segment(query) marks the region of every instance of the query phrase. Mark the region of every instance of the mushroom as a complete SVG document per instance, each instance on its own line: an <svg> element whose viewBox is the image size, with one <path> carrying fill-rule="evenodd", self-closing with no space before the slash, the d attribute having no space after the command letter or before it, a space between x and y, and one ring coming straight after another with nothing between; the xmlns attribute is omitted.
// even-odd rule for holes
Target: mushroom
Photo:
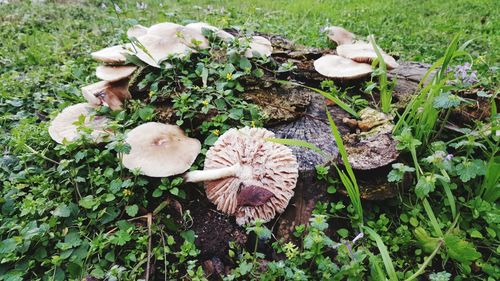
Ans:
<svg viewBox="0 0 500 281"><path fill-rule="evenodd" d="M123 45L118 45L110 47L105 48L95 52L91 53L92 58L98 61L110 64L122 64L126 62L126 58L124 54L129 53L131 52L129 50L131 46L130 44L125 44Z"/></svg>
<svg viewBox="0 0 500 281"><path fill-rule="evenodd" d="M136 56L143 61L148 64L154 67L160 68L160 63L171 55L181 55L193 50L175 37L176 30L171 37L161 37L156 35L148 34L137 38L138 42L143 46L137 46L136 50L137 50ZM144 47L144 51L142 47Z"/></svg>
<svg viewBox="0 0 500 281"><path fill-rule="evenodd" d="M357 62L364 63L371 63L375 59L377 59L377 55L373 47L370 43L362 42L358 42L353 44L346 44L338 46L336 50L338 54L343 57L351 59ZM394 58L386 53L379 47L379 49L388 69L393 69L398 67L399 65Z"/></svg>
<svg viewBox="0 0 500 281"><path fill-rule="evenodd" d="M123 154L123 165L129 169L139 169L143 175L154 177L166 177L183 173L190 168L199 153L201 149L201 143L196 139L187 137L184 133L178 126L154 122L148 122L137 127L128 132L125 142L130 145L131 149L128 154Z"/></svg>
<svg viewBox="0 0 500 281"><path fill-rule="evenodd" d="M96 75L99 79L110 82L114 82L126 78L130 77L137 68L136 66L113 66L101 65L96 68Z"/></svg>
<svg viewBox="0 0 500 281"><path fill-rule="evenodd" d="M298 175L298 163L290 148L273 142L266 141L266 139L274 137L274 133L262 128L250 128L246 127L241 129L230 129L217 140L207 153L203 171L189 171L185 176L186 182L205 182L205 189L208 199L216 205L217 209L227 214L236 216L236 221L240 226L253 221L258 218L267 222L273 218L276 214L284 211L294 193L293 190L296 186Z"/></svg>
<svg viewBox="0 0 500 281"><path fill-rule="evenodd" d="M208 29L213 31L217 37L221 38L222 40L227 41L234 39L234 36L223 30L217 28L206 23L202 22L194 22L196 23L191 23L186 25L185 27L191 29L193 29L202 34L203 29Z"/></svg>
<svg viewBox="0 0 500 281"><path fill-rule="evenodd" d="M62 112L57 115L51 123L48 129L49 134L52 139L58 143L62 144L64 140L71 142L77 139L82 134L75 123L80 120L81 116L84 116L84 121L83 126L87 127L91 129L90 138L96 142L100 142L111 132L106 130L106 127L109 121L105 116L94 116L91 114L94 108L91 104L85 103L80 103L65 108Z"/></svg>
<svg viewBox="0 0 500 281"><path fill-rule="evenodd" d="M147 34L149 30L150 29L141 25L135 25L133 26L127 30L127 34L128 38L137 38L139 37Z"/></svg>
<svg viewBox="0 0 500 281"><path fill-rule="evenodd" d="M363 63L359 63L352 60L348 59L335 55L326 55L314 61L314 66L316 71L322 75L328 77L339 79L344 79L348 80L360 78L369 75L372 71L371 65Z"/></svg>
<svg viewBox="0 0 500 281"><path fill-rule="evenodd" d="M261 36L253 36L251 41L250 44L250 48L246 50L245 55L248 59L254 57L254 54L259 54L257 55L268 57L272 54L273 48L271 42L267 39Z"/></svg>
<svg viewBox="0 0 500 281"><path fill-rule="evenodd" d="M335 26L332 26L325 28L325 32L326 32L329 39L330 39L338 45L348 44L352 44L354 41L355 35L347 30L341 27Z"/></svg>
<svg viewBox="0 0 500 281"><path fill-rule="evenodd" d="M131 98L131 95L128 89L128 79L124 79L119 81L114 82L102 81L89 85L85 86L81 88L83 95L89 104L96 106L105 105L109 107L113 110L120 110L122 107L124 101Z"/></svg>

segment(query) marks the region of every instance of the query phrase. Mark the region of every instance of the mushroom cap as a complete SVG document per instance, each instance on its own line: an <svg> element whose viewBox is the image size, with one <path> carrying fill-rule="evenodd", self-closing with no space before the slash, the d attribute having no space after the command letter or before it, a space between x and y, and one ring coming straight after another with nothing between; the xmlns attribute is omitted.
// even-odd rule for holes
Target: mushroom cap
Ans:
<svg viewBox="0 0 500 281"><path fill-rule="evenodd" d="M184 133L178 126L154 122L150 122L141 125L129 131L126 138L126 142L131 146L130 154L123 154L123 165L130 170L139 168L142 174L152 177L166 177L183 173L191 167L201 149L201 143L196 139L187 137Z"/></svg>
<svg viewBox="0 0 500 281"><path fill-rule="evenodd" d="M293 190L297 182L298 174L298 163L290 148L283 145L268 141L264 139L274 137L274 133L262 128L250 128L246 127L241 129L230 129L217 140L207 153L204 165L205 170L215 169L240 165L240 171L236 176L205 182L205 189L208 199L217 205L217 209L227 214L236 215L236 222L240 225L246 224L259 218L267 222L273 218L276 214L284 211L294 193Z"/></svg>
<svg viewBox="0 0 500 281"><path fill-rule="evenodd" d="M202 22L194 22L196 23L191 23L186 25L185 27L191 29L193 29L202 34L203 29L208 29L214 31L215 35L224 40L224 41L228 41L234 39L234 36L225 31L210 25L208 23Z"/></svg>
<svg viewBox="0 0 500 281"><path fill-rule="evenodd" d="M147 34L149 30L150 29L141 25L135 25L133 26L127 30L127 34L128 38L132 38L133 37L137 38L139 37Z"/></svg>
<svg viewBox="0 0 500 281"><path fill-rule="evenodd" d="M127 78L132 75L132 73L138 68L135 66L113 66L101 65L96 68L96 76L100 79L105 81L112 82L120 80Z"/></svg>
<svg viewBox="0 0 500 281"><path fill-rule="evenodd" d="M87 102L93 106L105 105L109 107L113 110L120 110L122 107L124 101L131 98L131 95L128 89L128 79L124 79L119 81L114 82L102 81L82 87L82 93Z"/></svg>
<svg viewBox="0 0 500 281"><path fill-rule="evenodd" d="M246 50L245 55L248 59L254 57L254 53L257 53L262 56L268 57L272 54L273 48L271 42L267 39L261 36L253 36L251 41L250 44L250 48Z"/></svg>
<svg viewBox="0 0 500 281"><path fill-rule="evenodd" d="M169 56L174 54L181 55L193 50L176 38L175 35L177 31L173 33L172 37L162 37L155 35L149 33L145 35L138 38L137 39L143 46L147 51L147 53L141 48L138 45L136 48L137 51L136 56L143 61L148 64L155 67L159 68L161 66L159 64Z"/></svg>
<svg viewBox="0 0 500 281"><path fill-rule="evenodd" d="M331 26L324 29L327 34L328 38L335 42L337 45L350 44L354 42L355 35L347 30L341 27L337 26Z"/></svg>
<svg viewBox="0 0 500 281"><path fill-rule="evenodd" d="M343 57L351 59L357 62L364 63L371 63L375 59L377 59L377 55L372 45L368 43L364 42L360 42L352 44L346 44L338 46L336 50L338 54ZM394 58L386 53L379 47L379 49L386 64L388 69L393 69L398 67L399 65Z"/></svg>
<svg viewBox="0 0 500 281"><path fill-rule="evenodd" d="M371 65L363 63L359 63L352 60L335 55L325 55L314 62L315 70L322 75L333 78L342 79L347 79L347 80L360 78L369 75L372 71Z"/></svg>
<svg viewBox="0 0 500 281"><path fill-rule="evenodd" d="M148 30L148 34L162 37L167 38L174 38L175 34L178 30L178 29L183 27L181 25L169 22L162 22L164 23L159 23L151 26Z"/></svg>
<svg viewBox="0 0 500 281"><path fill-rule="evenodd" d="M85 117L84 126L92 129L90 136L93 141L97 142L101 142L105 136L109 135L110 131L106 131L106 127L109 121L105 116L93 116L91 113L94 107L87 103L80 103L64 108L52 121L48 129L49 134L52 139L58 143L62 144L64 140L71 142L78 138L81 134L78 129L78 126L73 124L78 121L82 115Z"/></svg>
<svg viewBox="0 0 500 281"><path fill-rule="evenodd" d="M195 28L189 27L185 26L187 27L182 27L178 28L178 32L176 33L176 37L184 44L189 47L195 48L193 47L204 49L209 47L209 43L207 38L202 34L202 29L200 28Z"/></svg>
<svg viewBox="0 0 500 281"><path fill-rule="evenodd" d="M105 48L98 51L94 52L91 53L92 58L98 61L111 64L121 64L125 63L126 59L126 58L124 54L131 52L128 50L130 48L130 44L126 44L122 45L118 45Z"/></svg>

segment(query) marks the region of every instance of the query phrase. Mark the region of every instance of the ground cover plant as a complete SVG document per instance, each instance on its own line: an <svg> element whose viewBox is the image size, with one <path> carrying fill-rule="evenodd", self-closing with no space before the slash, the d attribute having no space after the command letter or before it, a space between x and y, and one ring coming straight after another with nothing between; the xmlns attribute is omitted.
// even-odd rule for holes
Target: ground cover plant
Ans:
<svg viewBox="0 0 500 281"><path fill-rule="evenodd" d="M0 1L0 146L2 153L0 157L0 280L341 280L496 280L500 278L499 208L498 102L499 8L494 1L459 1L386 3L371 1L332 3L325 1L216 1L90 1L32 2ZM50 122L64 107L84 101L79 88L97 81L94 74L97 63L89 57L90 52L128 41L126 30L136 24L148 25L165 21L183 24L203 20L215 26L244 28L249 33L256 31L282 35L305 45L331 48L331 44L320 30L330 25L342 26L359 35L375 34L372 42L404 61L418 61L433 64L426 83L422 83L404 108L398 109L392 95L393 85L388 81L384 62L373 62L374 76L362 85L365 94L354 95L327 80L312 88L355 115L367 106L393 114L395 121L393 132L401 156L387 172L387 180L398 187L397 197L381 201L362 201L357 179L350 166L338 123L332 115L327 121L343 159L335 165L317 166L315 177L328 186L329 200L316 205L309 224L295 227L288 241L277 239L273 225L260 221L239 230L249 239L243 243L230 242L226 260L205 255L197 246L196 223L204 192L200 186L183 183L182 177L150 178L122 167L120 155L131 149L124 141L129 130L141 124L164 117L156 110L155 102L172 98L176 124L202 141L202 153L194 165L202 169L204 154L220 135L232 127L261 127L266 120L259 107L239 97L246 89L245 79L260 79L266 72L285 73L294 67L293 63L278 63L266 58L245 59L238 55L222 59L204 51L194 54L200 66L188 57L172 61L180 71L173 80L172 68L142 76L136 83L148 89L143 98L128 102L123 110L115 111L103 106L95 112L109 117L115 136L108 142L98 145L90 143L87 135L75 142L59 145L51 140L47 130ZM464 106L481 106L487 114L458 119L456 113L464 110ZM247 42L227 46L216 40L210 44L242 54ZM319 149L303 141L274 139L278 143ZM165 89L177 89L179 85L190 90L171 97ZM214 118L200 121L197 114L210 112Z"/></svg>

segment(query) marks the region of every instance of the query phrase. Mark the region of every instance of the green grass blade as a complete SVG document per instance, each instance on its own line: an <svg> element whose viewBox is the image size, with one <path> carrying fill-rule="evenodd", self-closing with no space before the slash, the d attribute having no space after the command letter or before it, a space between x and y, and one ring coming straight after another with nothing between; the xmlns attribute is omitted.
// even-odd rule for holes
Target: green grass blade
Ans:
<svg viewBox="0 0 500 281"><path fill-rule="evenodd" d="M328 155L321 149L315 145L309 142L301 140L296 139L292 139L272 138L267 138L264 140L280 144L292 146L304 147L312 150L317 153L322 155L324 158L328 158Z"/></svg>
<svg viewBox="0 0 500 281"><path fill-rule="evenodd" d="M436 233L439 237L443 237L443 233L439 225L432 209L427 199L425 198L422 200L424 208L430 220L431 224L434 229Z"/></svg>
<svg viewBox="0 0 500 281"><path fill-rule="evenodd" d="M330 100L336 104L344 110L356 118L360 118L359 114L346 103L341 100L337 97L329 93L316 88L289 81L283 80L277 80L276 82L284 84L299 86L312 90L320 94L326 98Z"/></svg>
<svg viewBox="0 0 500 281"><path fill-rule="evenodd" d="M395 271L392 260L388 252L387 248L380 237L375 231L370 228L366 226L363 227L363 228L365 232L369 234L372 239L374 239L380 252L388 277L389 275L389 280L393 281L397 281L399 279L398 278Z"/></svg>

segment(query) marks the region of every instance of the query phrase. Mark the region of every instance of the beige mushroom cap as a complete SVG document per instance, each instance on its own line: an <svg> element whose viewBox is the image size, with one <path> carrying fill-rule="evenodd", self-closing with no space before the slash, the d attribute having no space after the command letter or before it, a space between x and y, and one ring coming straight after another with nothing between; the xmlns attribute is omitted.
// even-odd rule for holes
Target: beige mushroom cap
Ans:
<svg viewBox="0 0 500 281"><path fill-rule="evenodd" d="M331 26L327 28L326 27L325 32L326 32L329 39L330 39L338 45L349 44L353 43L354 41L355 35L347 30L341 27L335 26Z"/></svg>
<svg viewBox="0 0 500 281"><path fill-rule="evenodd" d="M124 79L130 77L137 68L136 66L113 66L101 65L96 68L96 76L100 79L105 81L112 82Z"/></svg>
<svg viewBox="0 0 500 281"><path fill-rule="evenodd" d="M347 80L360 78L369 75L372 71L371 65L363 63L359 63L352 60L348 59L335 55L326 55L314 61L314 66L316 71L322 75L328 77L339 79L345 79Z"/></svg>
<svg viewBox="0 0 500 281"><path fill-rule="evenodd" d="M185 26L186 28L195 30L200 34L202 34L203 29L208 29L214 31L215 35L224 40L227 41L234 39L234 36L225 31L210 25L208 23L200 22L196 22L194 23L190 23Z"/></svg>
<svg viewBox="0 0 500 281"><path fill-rule="evenodd" d="M113 110L120 110L122 107L124 101L131 98L131 95L128 89L128 79L118 81L114 82L102 81L82 87L82 93L87 102L93 106L105 105L109 107Z"/></svg>
<svg viewBox="0 0 500 281"><path fill-rule="evenodd" d="M130 154L123 154L123 165L129 169L140 169L142 174L152 177L166 177L183 173L188 170L200 152L201 148L201 143L196 139L187 137L184 133L178 126L165 124L156 122L150 122L141 125L131 130L127 135L126 141L131 147Z"/></svg>
<svg viewBox="0 0 500 281"><path fill-rule="evenodd" d="M64 140L71 142L78 138L81 134L77 125L73 124L78 121L82 115L85 117L84 126L92 129L90 136L93 141L97 142L101 142L104 138L111 133L105 129L109 121L106 117L100 116L92 116L91 113L94 107L87 103L80 103L65 108L62 112L57 115L51 123L48 129L49 134L53 140L58 143L62 144Z"/></svg>
<svg viewBox="0 0 500 281"><path fill-rule="evenodd" d="M127 30L127 34L128 38L132 38L133 37L137 38L139 37L147 34L149 30L150 29L141 25L135 25L133 26Z"/></svg>
<svg viewBox="0 0 500 281"><path fill-rule="evenodd" d="M351 59L357 62L364 63L370 63L374 60L377 59L377 55L372 45L368 43L362 42L351 44L346 44L338 46L336 50L338 54L343 57ZM399 65L393 57L387 54L379 47L379 49L386 64L388 69L393 69L398 67Z"/></svg>
<svg viewBox="0 0 500 281"><path fill-rule="evenodd" d="M291 150L286 146L264 140L274 137L274 133L262 128L250 128L246 127L241 129L230 129L217 140L207 153L204 167L205 171L230 167L238 167L236 174L225 178L205 182L205 189L208 199L216 205L217 209L227 214L236 215L236 222L241 226L259 218L267 222L274 218L276 214L284 211L294 193L293 190L297 182L298 174L298 163ZM263 196L262 201L250 203L243 202L252 201L254 196L260 196L254 192L258 192ZM244 194L251 194L248 196L241 196Z"/></svg>
<svg viewBox="0 0 500 281"><path fill-rule="evenodd" d="M110 47L105 48L95 52L91 53L92 58L98 61L111 64L121 64L125 63L126 59L125 55L123 54L130 53L129 48L131 47L130 44L125 44L123 45L118 45Z"/></svg>
<svg viewBox="0 0 500 281"><path fill-rule="evenodd" d="M160 67L160 63L170 56L176 54L181 55L193 50L184 44L173 35L175 37L162 37L150 34L148 34L137 38L137 39L147 51L146 53L141 47L137 46L136 49L137 51L136 56L143 61L148 64L155 67Z"/></svg>
<svg viewBox="0 0 500 281"><path fill-rule="evenodd" d="M169 22L162 22L164 23L159 23L151 26L148 30L148 34L151 35L159 36L165 38L174 38L175 34L179 29L180 28L182 28L182 25L177 24Z"/></svg>
<svg viewBox="0 0 500 281"><path fill-rule="evenodd" d="M267 39L261 36L253 36L251 41L250 44L250 48L246 50L245 55L248 58L253 58L255 52L262 56L268 57L272 54L273 48L271 42Z"/></svg>

